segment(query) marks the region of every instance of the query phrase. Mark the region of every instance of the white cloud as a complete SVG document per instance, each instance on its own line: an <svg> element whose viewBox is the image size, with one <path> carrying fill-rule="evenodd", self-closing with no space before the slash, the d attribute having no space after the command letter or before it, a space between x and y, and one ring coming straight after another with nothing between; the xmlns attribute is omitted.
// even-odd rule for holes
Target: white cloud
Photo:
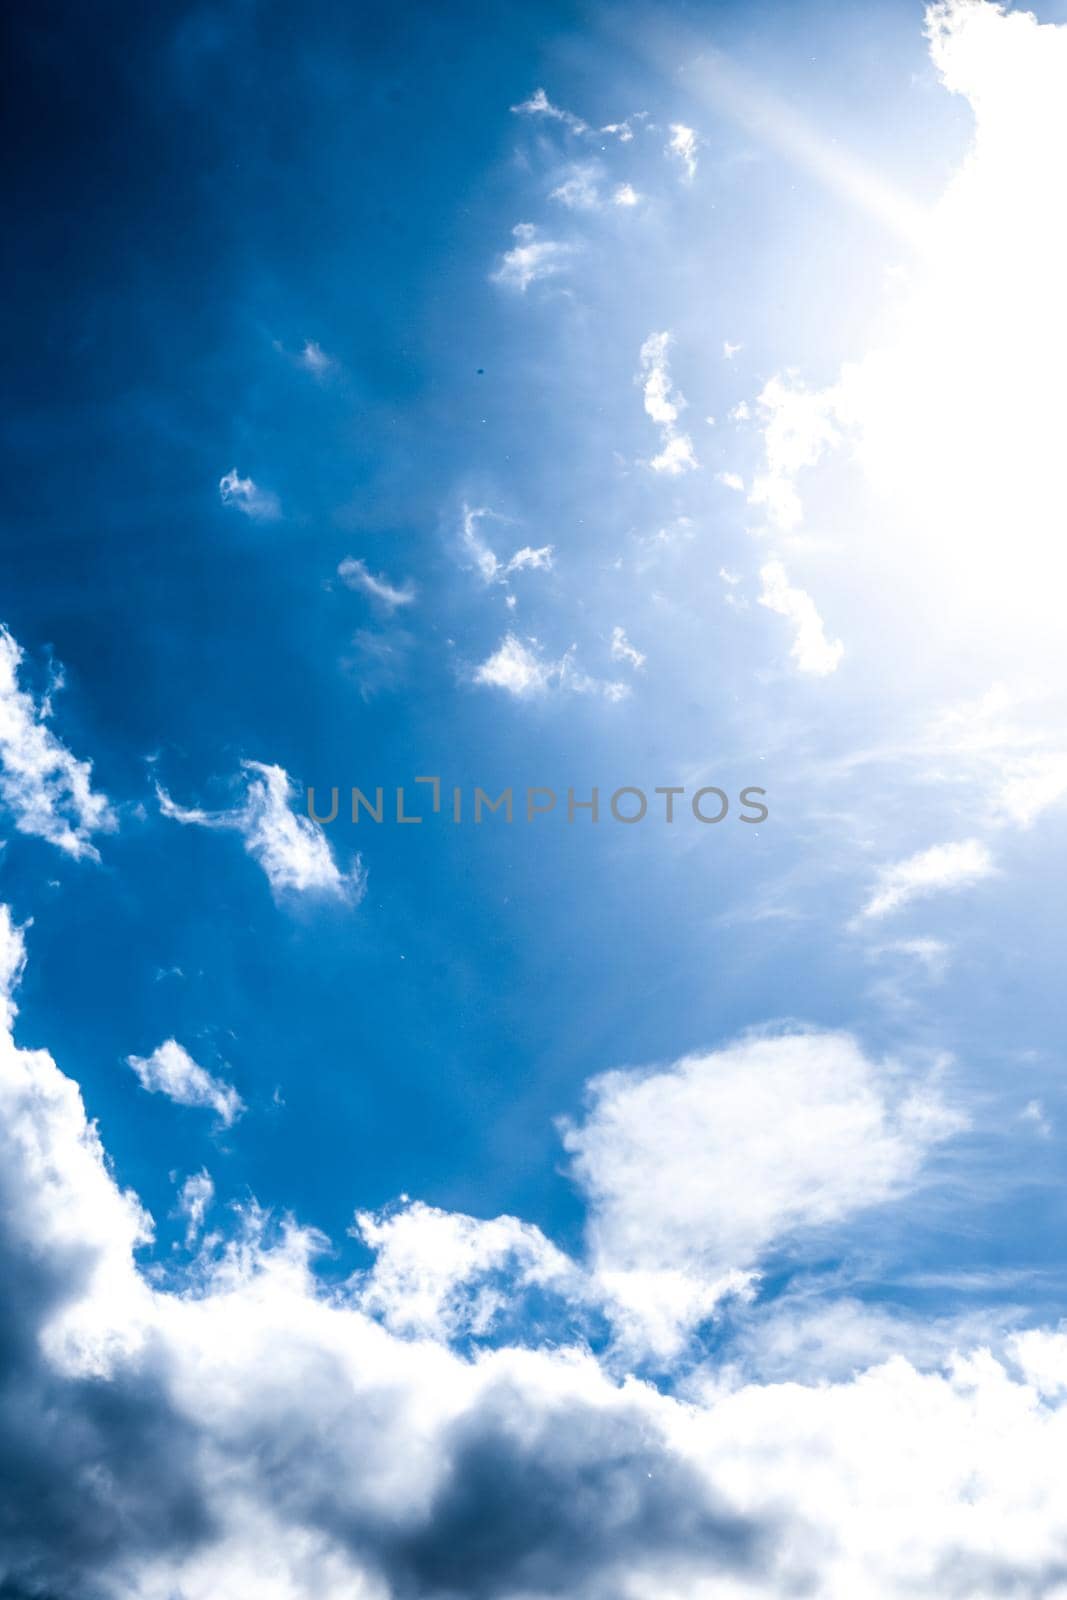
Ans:
<svg viewBox="0 0 1067 1600"><path fill-rule="evenodd" d="M671 476L677 476L684 472L695 469L699 465L690 437L686 434L675 434L667 439L662 451L650 459L649 464L653 471Z"/></svg>
<svg viewBox="0 0 1067 1600"><path fill-rule="evenodd" d="M278 498L273 492L262 489L250 478L241 478L235 469L231 469L219 480L219 493L223 505L234 507L254 520L275 520L281 516L281 507Z"/></svg>
<svg viewBox="0 0 1067 1600"><path fill-rule="evenodd" d="M500 560L481 534L480 523L497 515L488 508L473 508L465 504L462 511L462 538L465 551L486 583L500 582L507 586L507 581L513 574L526 570L551 570L554 558L554 546L550 545L536 548L523 546L504 561Z"/></svg>
<svg viewBox="0 0 1067 1600"><path fill-rule="evenodd" d="M490 281L523 294L532 283L555 276L567 268L574 253L574 246L564 242L540 237L536 225L527 223L519 223L511 230L517 242L513 248L503 254L499 264L490 277Z"/></svg>
<svg viewBox="0 0 1067 1600"><path fill-rule="evenodd" d="M881 947L879 953L884 952L903 956L917 962L931 981L939 981L947 970L952 950L944 941L929 937L917 937L893 941Z"/></svg>
<svg viewBox="0 0 1067 1600"><path fill-rule="evenodd" d="M335 358L327 354L316 341L306 341L299 357L300 364L317 378L322 378L334 370L338 364Z"/></svg>
<svg viewBox="0 0 1067 1600"><path fill-rule="evenodd" d="M934 67L949 90L966 98L974 133L937 200L907 228L908 252L872 322L877 332L826 388L813 394L785 378L768 414L767 506L795 527L803 512L797 488L804 469L825 458L805 488L823 532L848 538L852 564L865 592L879 586L896 593L906 584L944 636L978 637L983 652L1053 671L1062 638L1067 549L1062 538L1063 371L1067 368L1067 319L1063 314L1062 284L1067 280L1067 232L1061 207L1052 201L1063 181L1058 153L1067 141L1067 28L1039 22L1030 10L969 0L929 6L927 22ZM797 412L793 448L783 453L772 435L780 429L782 405ZM937 181L942 170L932 152L924 179Z"/></svg>
<svg viewBox="0 0 1067 1600"><path fill-rule="evenodd" d="M765 469L755 476L749 500L752 505L765 506L773 523L784 531L791 530L802 521L803 510L794 480L801 469L814 465L826 449L839 441L840 435L835 422L839 400L837 390L810 392L797 382L772 377L757 399L763 425Z"/></svg>
<svg viewBox="0 0 1067 1600"><path fill-rule="evenodd" d="M525 643L513 633L508 633L496 649L475 671L474 681L479 684L502 689L519 698L525 698L541 694L559 677L560 663L545 661L535 641Z"/></svg>
<svg viewBox="0 0 1067 1600"><path fill-rule="evenodd" d="M500 570L505 577L523 569L537 570L549 570L553 564L554 546L547 546L535 548L525 545L512 555Z"/></svg>
<svg viewBox="0 0 1067 1600"><path fill-rule="evenodd" d="M763 1340L764 1382L710 1361L675 1392L612 1374L584 1345L549 1334L464 1354L442 1342L453 1329L463 1341L498 1270L566 1286L570 1269L532 1227L508 1217L489 1224L423 1209L408 1232L372 1218L384 1265L348 1285L325 1284L312 1268L317 1236L251 1208L234 1234L164 1281L139 1271L135 1252L152 1234L137 1197L120 1189L77 1089L43 1050L25 1050L0 1037L0 1253L5 1283L0 1332L17 1365L0 1395L0 1447L9 1461L0 1578L13 1592L193 1600L266 1592L274 1600L382 1600L385 1595L626 1595L627 1600L688 1600L701 1594L768 1600L790 1593L944 1600L946 1587L984 1600L1011 1592L1053 1596L1067 1531L1060 1467L1067 1444L1067 1336L1038 1326L974 1353L942 1358L920 1328L918 1366L906 1339L849 1302ZM652 1250L655 1216L664 1224L652 1275L679 1259L680 1238L713 1263L765 1238L767 1226L817 1225L912 1183L924 1151L945 1126L909 1102L895 1076L839 1042L830 1058L729 1062L718 1072L681 1062L640 1108L636 1074L594 1094L596 1137L617 1117L618 1148L585 1141L618 1228L628 1252ZM468 1309L455 1292L465 1275L473 1281Z"/></svg>
<svg viewBox="0 0 1067 1600"><path fill-rule="evenodd" d="M410 578L398 587L382 574L373 575L361 558L346 557L338 566L338 574L347 586L361 591L377 602L389 612L411 604L416 596L415 587Z"/></svg>
<svg viewBox="0 0 1067 1600"><path fill-rule="evenodd" d="M244 760L246 792L243 804L231 811L213 812L179 806L157 785L161 814L181 823L239 832L249 855L262 867L276 896L292 893L321 893L356 902L365 890L365 876L359 856L346 874L337 865L322 827L309 817L293 813L290 804L294 791L288 775L280 766Z"/></svg>
<svg viewBox="0 0 1067 1600"><path fill-rule="evenodd" d="M1057 684L1043 684L1038 691L1010 690L1000 682L980 697L949 706L934 715L918 744L917 754L938 773L945 771L945 756L951 757L951 775L981 797L991 824L1013 823L1027 829L1067 795L1067 746L1064 741L1065 708Z"/></svg>
<svg viewBox="0 0 1067 1600"><path fill-rule="evenodd" d="M737 492L744 492L744 482L740 475L731 471L723 471L716 474L716 480L725 487Z"/></svg>
<svg viewBox="0 0 1067 1600"><path fill-rule="evenodd" d="M569 176L550 193L549 198L559 201L569 209L578 210L597 210L601 204L598 186L601 170L595 162L572 167Z"/></svg>
<svg viewBox="0 0 1067 1600"><path fill-rule="evenodd" d="M1020 1120L1030 1125L1041 1138L1050 1138L1053 1131L1052 1123L1046 1114L1045 1109L1041 1101L1037 1099L1031 1099L1020 1114Z"/></svg>
<svg viewBox="0 0 1067 1600"><path fill-rule="evenodd" d="M575 651L573 647L561 659L559 680L562 688L568 692L601 697L612 703L618 703L630 698L631 690L628 684L615 680L600 679L585 672L576 664Z"/></svg>
<svg viewBox="0 0 1067 1600"><path fill-rule="evenodd" d="M724 340L722 348L722 353L725 360L732 360L743 348L742 344ZM734 409L740 411L740 407Z"/></svg>
<svg viewBox="0 0 1067 1600"><path fill-rule="evenodd" d="M695 176L697 168L697 151L699 140L695 130L683 124L675 123L670 126L670 140L667 148L669 153L682 164L687 182L691 182Z"/></svg>
<svg viewBox="0 0 1067 1600"><path fill-rule="evenodd" d="M574 1173L591 1205L589 1236L594 1270L615 1311L623 1341L669 1355L678 1349L690 1327L708 1315L725 1294L742 1292L768 1246L800 1230L831 1225L898 1194L916 1179L928 1149L961 1126L929 1084L910 1085L891 1067L872 1062L846 1034L798 1034L750 1038L710 1055L688 1057L666 1070L611 1072L591 1081L589 1113L582 1125L565 1127L564 1142L574 1159Z"/></svg>
<svg viewBox="0 0 1067 1600"><path fill-rule="evenodd" d="M624 630L621 626L615 626L612 631L611 652L613 659L626 661L636 670L643 668L647 659L646 655L634 647L628 639Z"/></svg>
<svg viewBox="0 0 1067 1600"><path fill-rule="evenodd" d="M617 183L606 197L602 190L605 175L603 167L599 162L588 162L571 166L566 178L550 191L549 198L558 201L571 210L591 212L602 211L609 205L630 210L638 205L642 197L629 182Z"/></svg>
<svg viewBox="0 0 1067 1600"><path fill-rule="evenodd" d="M114 831L118 824L107 797L92 790L92 763L76 759L46 724L53 711L49 695L39 705L30 693L19 685L19 670L25 654L5 626L0 625L0 800L13 815L18 832L44 839L75 858L100 859L91 835Z"/></svg>
<svg viewBox="0 0 1067 1600"><path fill-rule="evenodd" d="M844 646L840 640L828 640L823 623L813 600L805 591L791 585L781 561L773 560L764 565L760 571L763 586L759 598L759 603L790 621L795 629L791 655L798 671L817 676L825 676L835 671L844 653Z"/></svg>
<svg viewBox="0 0 1067 1600"><path fill-rule="evenodd" d="M678 419L686 406L685 398L674 387L671 379L668 356L673 337L668 331L650 334L641 347L639 380L643 383L644 410L660 429L664 449L648 463L653 470L673 476L698 466L690 437L677 428Z"/></svg>
<svg viewBox="0 0 1067 1600"><path fill-rule="evenodd" d="M523 640L510 631L490 656L475 669L473 681L478 684L501 689L520 699L539 697L554 685L566 692L601 696L612 703L628 698L630 691L628 685L615 681L598 679L584 672L575 662L573 647L557 660L546 659L537 639Z"/></svg>
<svg viewBox="0 0 1067 1600"><path fill-rule="evenodd" d="M566 110L556 107L548 98L544 88L537 88L528 100L510 107L512 114L544 117L550 120L558 121L572 132L580 135L590 132L589 126L581 118Z"/></svg>
<svg viewBox="0 0 1067 1600"><path fill-rule="evenodd" d="M178 1214L185 1217L187 1225L185 1239L186 1248L191 1248L203 1227L206 1215L214 1199L215 1187L209 1173L202 1169L199 1173L191 1174L182 1185L178 1201Z"/></svg>
<svg viewBox="0 0 1067 1600"><path fill-rule="evenodd" d="M189 1107L201 1107L213 1110L225 1126L230 1126L243 1109L243 1103L234 1089L205 1071L174 1038L165 1041L147 1057L128 1056L127 1063L137 1076L143 1088L151 1093L161 1093L177 1104Z"/></svg>
<svg viewBox="0 0 1067 1600"><path fill-rule="evenodd" d="M534 1227L508 1215L486 1221L415 1202L398 1211L382 1213L357 1212L354 1231L376 1255L374 1266L361 1281L360 1304L394 1331L447 1340L469 1333L484 1336L521 1289L532 1286L563 1285L575 1276L574 1266Z"/></svg>
<svg viewBox="0 0 1067 1600"><path fill-rule="evenodd" d="M861 914L867 918L877 918L898 910L915 899L947 891L970 887L994 874L995 867L988 849L976 838L935 846L882 869L877 888Z"/></svg>

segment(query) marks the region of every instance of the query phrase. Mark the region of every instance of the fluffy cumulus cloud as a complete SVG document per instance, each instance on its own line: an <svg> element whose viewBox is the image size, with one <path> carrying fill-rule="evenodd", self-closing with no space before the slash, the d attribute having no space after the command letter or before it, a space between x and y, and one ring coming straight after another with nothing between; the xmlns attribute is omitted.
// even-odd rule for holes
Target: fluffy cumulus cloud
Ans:
<svg viewBox="0 0 1067 1600"><path fill-rule="evenodd" d="M673 385L669 365L669 352L673 336L667 331L650 334L641 347L639 379L643 388L644 410L661 431L662 450L648 462L653 471L670 476L677 476L698 466L690 436L678 427L678 420L687 403L684 397Z"/></svg>
<svg viewBox="0 0 1067 1600"><path fill-rule="evenodd" d="M365 888L365 875L359 856L347 872L339 868L322 827L310 818L293 811L294 787L287 773L280 766L251 761L242 763L246 793L242 804L232 810L212 812L178 805L162 787L156 786L161 814L182 824L238 832L248 853L263 869L275 895L318 893L355 902L361 898Z"/></svg>
<svg viewBox="0 0 1067 1600"><path fill-rule="evenodd" d="M844 653L844 647L841 640L828 640L823 621L813 600L807 592L792 585L781 562L773 560L764 564L760 573L762 584L759 603L787 619L793 627L794 635L790 655L798 671L813 676L827 676L836 670Z"/></svg>
<svg viewBox="0 0 1067 1600"><path fill-rule="evenodd" d="M365 1277L359 1303L396 1331L450 1340L466 1332L484 1336L505 1310L512 1311L524 1288L551 1285L562 1292L577 1274L570 1261L536 1228L508 1215L485 1221L418 1203L385 1214L357 1213L354 1231L376 1254L375 1264Z"/></svg>
<svg viewBox="0 0 1067 1600"><path fill-rule="evenodd" d="M590 1201L590 1248L597 1279L612 1302L623 1343L669 1356L726 1295L751 1292L751 1275L771 1243L802 1230L829 1226L900 1192L915 1179L930 1148L961 1126L932 1083L911 1083L891 1066L872 1062L847 1035L794 1034L751 1038L716 1054L686 1058L666 1071L610 1073L592 1081L587 1119L564 1130L577 1178Z"/></svg>
<svg viewBox="0 0 1067 1600"><path fill-rule="evenodd" d="M233 1087L208 1073L175 1039L167 1039L147 1057L129 1056L126 1063L135 1073L143 1088L151 1093L161 1093L176 1104L189 1107L201 1107L213 1110L223 1126L230 1126L243 1109L243 1103Z"/></svg>
<svg viewBox="0 0 1067 1600"><path fill-rule="evenodd" d="M936 845L882 869L875 889L863 910L864 918L878 918L901 909L914 900L947 891L968 888L991 876L996 870L989 849L977 838Z"/></svg>
<svg viewBox="0 0 1067 1600"><path fill-rule="evenodd" d="M1067 1518L1057 1465L1067 1447L1067 1338L1035 1327L988 1350L924 1361L898 1353L827 1380L755 1380L700 1368L679 1396L613 1373L581 1343L455 1345L494 1314L492 1274L559 1282L572 1270L535 1229L507 1217L487 1225L423 1208L359 1220L378 1262L346 1285L325 1287L314 1273L315 1235L250 1210L167 1282L137 1265L153 1227L136 1197L119 1186L75 1085L43 1050L20 1049L6 1028L0 1041L0 1256L6 1289L0 1314L0 1454L5 1463L0 1585L13 1596L63 1595L66 1600L216 1600L220 1594L268 1593L276 1600L434 1600L566 1595L578 1600L687 1600L700 1595L772 1600L789 1592L896 1600L1059 1593ZM713 1064L715 1057L678 1065L663 1114L640 1102L642 1081L628 1073L599 1083L573 1155L587 1167L602 1245L647 1260L640 1200L659 1217L669 1271L682 1234L712 1269L759 1246L772 1229L823 1224L912 1182L922 1149L944 1131L942 1112L905 1094L845 1041L808 1040L802 1087L783 1055ZM0 949L9 991L23 965L21 935L0 915ZM791 1123L765 1150L745 1101L767 1098L761 1129ZM849 1305L843 1336L863 1349ZM833 1343L839 1328L825 1320L819 1340ZM707 1142L688 1134L694 1114Z"/></svg>
<svg viewBox="0 0 1067 1600"><path fill-rule="evenodd" d="M7 629L0 624L0 800L21 833L42 838L74 858L99 859L91 835L113 831L118 823L107 797L93 790L91 763L74 757L48 726L52 709L49 695L39 702L19 682L24 653Z"/></svg>

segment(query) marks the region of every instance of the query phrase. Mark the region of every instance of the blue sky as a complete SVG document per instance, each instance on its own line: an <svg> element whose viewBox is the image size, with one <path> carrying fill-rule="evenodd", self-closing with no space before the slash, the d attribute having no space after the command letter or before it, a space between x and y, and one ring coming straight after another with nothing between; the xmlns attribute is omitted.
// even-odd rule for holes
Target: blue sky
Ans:
<svg viewBox="0 0 1067 1600"><path fill-rule="evenodd" d="M35 1484L105 1482L82 1506L37 1514L29 1488L0 1547L0 1592L27 1595L463 1595L644 1594L938 1594L954 1561L961 1595L1057 1594L1067 1530L1046 1474L1062 1421L1064 796L1060 367L1067 240L1056 200L1067 74L1067 6L678 4L362 7L220 4L25 10L6 19L9 145L0 704L1 944L17 1043L5 1045L5 1253L15 1282L1 1440L13 1483L31 1483L16 1437L34 1438ZM474 789L514 790L516 818L472 821ZM805 1438L817 1440L833 1483L820 1501L804 1483ZM351 787L385 790L385 821L349 820ZM704 826L689 802L706 785L728 794L728 817ZM609 797L626 786L650 800L643 822L616 822ZM341 792L336 821L308 820L307 790ZM582 1527L568 1522L576 1481L598 1484ZM555 811L525 820L527 789L553 789ZM762 790L768 819L741 821L745 787ZM872 1509L899 1493L883 1548ZM908 1481L912 1448L945 1474ZM313 1488L321 1472L340 1486L328 1515ZM765 1495L749 1479L777 1436ZM398 785L420 825L391 819ZM601 817L565 812L598 789ZM283 1397L305 1395L307 1438ZM668 825L660 787L685 791Z"/></svg>

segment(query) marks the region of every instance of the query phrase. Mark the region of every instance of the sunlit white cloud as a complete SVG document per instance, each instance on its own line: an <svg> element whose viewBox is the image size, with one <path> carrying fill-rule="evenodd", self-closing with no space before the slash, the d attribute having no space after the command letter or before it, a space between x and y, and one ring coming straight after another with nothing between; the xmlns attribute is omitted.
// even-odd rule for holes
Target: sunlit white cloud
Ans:
<svg viewBox="0 0 1067 1600"><path fill-rule="evenodd" d="M482 1337L525 1287L554 1285L562 1289L577 1275L573 1264L535 1227L509 1216L483 1220L415 1202L398 1210L378 1214L358 1212L353 1231L375 1254L375 1262L360 1284L360 1304L395 1331L448 1340L469 1332Z"/></svg>
<svg viewBox="0 0 1067 1600"><path fill-rule="evenodd" d="M10 812L19 833L42 838L74 858L100 859L91 835L114 831L118 821L107 797L92 789L92 763L75 758L47 724L53 712L49 694L39 702L19 682L24 653L6 627L0 625L0 802Z"/></svg>
<svg viewBox="0 0 1067 1600"><path fill-rule="evenodd" d="M126 1063L135 1073L143 1088L150 1093L160 1093L178 1105L212 1109L225 1127L231 1125L243 1108L243 1103L234 1088L209 1073L172 1037L163 1042L147 1057L129 1056Z"/></svg>
<svg viewBox="0 0 1067 1600"><path fill-rule="evenodd" d="M290 806L295 793L289 776L280 766L251 761L242 762L245 787L244 803L231 810L214 812L177 805L160 785L156 787L161 814L179 823L238 832L249 855L260 865L276 895L320 893L355 902L361 898L365 888L365 874L359 856L346 873L339 868L322 827L307 816L295 813Z"/></svg>
<svg viewBox="0 0 1067 1600"><path fill-rule="evenodd" d="M687 181L692 182L697 170L697 150L700 141L695 130L681 123L673 123L670 128L669 152L681 164Z"/></svg>
<svg viewBox="0 0 1067 1600"><path fill-rule="evenodd" d="M916 1178L928 1149L963 1126L932 1083L905 1084L892 1069L872 1062L844 1035L794 1034L747 1039L713 1055L688 1057L667 1070L609 1073L593 1081L586 1121L565 1129L564 1142L574 1158L574 1171L591 1207L590 1246L597 1278L614 1306L621 1338L669 1356L726 1295L751 1292L751 1276L771 1242L800 1229L826 1226L899 1193Z"/></svg>
<svg viewBox="0 0 1067 1600"><path fill-rule="evenodd" d="M759 603L787 619L795 629L791 657L798 671L815 676L827 676L835 671L844 653L842 641L828 639L822 619L812 598L804 591L790 584L784 567L780 561L771 560L760 568L762 584Z"/></svg>
<svg viewBox="0 0 1067 1600"><path fill-rule="evenodd" d="M914 900L947 891L968 888L991 876L996 869L988 848L976 838L962 841L933 846L899 862L883 868L875 891L863 909L864 918L877 918L899 910Z"/></svg>
<svg viewBox="0 0 1067 1600"><path fill-rule="evenodd" d="M600 679L585 672L577 663L573 647L556 660L546 657L537 639L524 639L509 631L491 655L474 670L473 681L477 684L502 690L520 699L538 697L554 686L573 694L601 696L610 702L619 702L631 694L628 685L617 681Z"/></svg>
<svg viewBox="0 0 1067 1600"><path fill-rule="evenodd" d="M540 694L554 681L558 680L561 663L545 661L535 641L526 642L510 632L503 638L495 651L475 669L474 680L478 684L501 689L519 698L524 698Z"/></svg>
<svg viewBox="0 0 1067 1600"><path fill-rule="evenodd" d="M793 375L772 378L760 397L767 457L752 494L781 527L799 527L808 500L820 526L848 539L854 571L906 583L945 625L984 632L987 649L1051 663L1062 633L1062 581L1067 565L1059 521L1067 327L1060 287L1067 276L1067 228L1060 208L1048 201L1061 182L1057 154L1067 138L1067 32L1028 13L974 0L950 0L927 11L933 61L945 86L968 101L975 120L971 146L935 204L908 229L914 248L888 291L873 337L827 387L812 391Z"/></svg>
<svg viewBox="0 0 1067 1600"><path fill-rule="evenodd" d="M837 443L840 436L835 421L838 393L834 390L810 392L797 382L774 377L763 388L757 404L763 427L765 466L754 478L749 498L751 504L765 507L772 522L786 532L801 522L803 511L795 480L801 469L813 465L827 447Z"/></svg>
<svg viewBox="0 0 1067 1600"><path fill-rule="evenodd" d="M648 463L654 471L675 477L698 466L690 436L678 428L678 420L687 403L684 397L674 386L670 375L669 354L672 338L668 331L650 334L641 347L639 378L643 386L645 412L660 429L664 448Z"/></svg>
<svg viewBox="0 0 1067 1600"><path fill-rule="evenodd" d="M614 1372L582 1341L547 1337L462 1350L501 1317L508 1292L567 1291L573 1268L536 1229L513 1217L486 1222L416 1205L397 1219L363 1213L359 1225L376 1261L346 1285L325 1286L313 1266L328 1241L248 1205L227 1239L213 1238L185 1276L153 1281L136 1263L153 1225L134 1195L120 1188L78 1091L44 1050L24 1050L0 1037L0 1253L9 1287L0 1314L5 1345L18 1353L17 1387L0 1404L1 1442L34 1440L33 1471L11 1476L0 1565L7 1586L112 1600L131 1593L200 1600L261 1590L265 1548L278 1600L350 1600L351 1595L570 1593L582 1600L624 1591L633 1600L674 1600L713 1589L761 1600L801 1591L944 1599L946 1574L965 1575L971 1594L1045 1593L1067 1530L1056 1468L1067 1440L1067 1337L1039 1325L950 1353L944 1340L846 1300L756 1323L740 1355L766 1379L706 1363L674 1393ZM664 1224L650 1274L699 1268L761 1248L769 1230L820 1226L905 1192L948 1127L941 1103L834 1037L808 1040L808 1055L764 1040L653 1075L618 1074L599 1082L571 1153L586 1175L602 1241L629 1257L653 1249L655 1218ZM4 911L0 930L11 985L22 965L22 946ZM490 1518L491 1540L471 1537Z"/></svg>

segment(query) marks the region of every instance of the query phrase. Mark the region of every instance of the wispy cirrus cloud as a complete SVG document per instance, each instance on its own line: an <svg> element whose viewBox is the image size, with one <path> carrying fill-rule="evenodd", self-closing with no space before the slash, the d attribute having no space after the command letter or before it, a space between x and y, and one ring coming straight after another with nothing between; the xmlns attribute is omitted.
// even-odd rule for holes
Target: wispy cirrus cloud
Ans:
<svg viewBox="0 0 1067 1600"><path fill-rule="evenodd" d="M519 223L511 230L517 243L503 254L497 266L490 275L490 281L501 286L524 294L533 283L554 277L565 271L572 261L577 247L573 244L543 237L535 224Z"/></svg>
<svg viewBox="0 0 1067 1600"><path fill-rule="evenodd" d="M261 866L276 896L320 893L357 904L365 890L365 873L359 855L346 873L339 868L322 827L309 817L293 812L294 786L282 767L249 760L242 763L245 787L244 803L229 811L213 811L179 806L158 783L157 794L161 815L183 824L239 833L247 853Z"/></svg>
<svg viewBox="0 0 1067 1600"><path fill-rule="evenodd" d="M186 1220L185 1245L190 1249L203 1227L207 1213L213 1202L215 1194L215 1185L208 1171L204 1169L197 1173L190 1174L183 1183L178 1197L177 1214Z"/></svg>
<svg viewBox="0 0 1067 1600"><path fill-rule="evenodd" d="M91 836L115 831L119 823L108 799L92 789L92 763L75 757L47 725L52 714L50 693L39 702L20 683L20 670L25 654L6 627L0 624L0 801L13 817L18 832L46 840L73 858L100 859Z"/></svg>
<svg viewBox="0 0 1067 1600"><path fill-rule="evenodd" d="M499 558L483 536L480 525L488 519L498 518L489 507L474 507L464 504L462 509L461 536L464 550L485 583L500 583L505 585L514 574L524 571L550 570L554 562L554 546L550 544L539 547L523 546L504 559Z"/></svg>
<svg viewBox="0 0 1067 1600"><path fill-rule="evenodd" d="M411 605L417 596L414 583L408 578L398 586L384 575L371 573L366 564L361 558L346 557L338 566L338 575L348 587L362 592L380 605L388 612Z"/></svg>
<svg viewBox="0 0 1067 1600"><path fill-rule="evenodd" d="M550 101L544 89L539 86L526 101L511 106L510 110L514 115L540 117L560 123L570 131L578 135L583 135L592 131L587 123L581 118L567 110L558 107Z"/></svg>
<svg viewBox="0 0 1067 1600"><path fill-rule="evenodd" d="M901 909L916 899L973 886L995 874L994 861L987 847L978 838L933 846L882 869L876 889L862 910L863 918L879 918Z"/></svg>
<svg viewBox="0 0 1067 1600"><path fill-rule="evenodd" d="M230 469L219 481L219 493L222 504L240 511L251 519L264 521L277 520L281 515L281 504L276 494L262 488L250 477L242 478L235 469Z"/></svg>
<svg viewBox="0 0 1067 1600"><path fill-rule="evenodd" d="M309 340L303 345L299 358L300 365L318 379L322 379L336 371L339 365L336 358L325 352L317 341Z"/></svg>

